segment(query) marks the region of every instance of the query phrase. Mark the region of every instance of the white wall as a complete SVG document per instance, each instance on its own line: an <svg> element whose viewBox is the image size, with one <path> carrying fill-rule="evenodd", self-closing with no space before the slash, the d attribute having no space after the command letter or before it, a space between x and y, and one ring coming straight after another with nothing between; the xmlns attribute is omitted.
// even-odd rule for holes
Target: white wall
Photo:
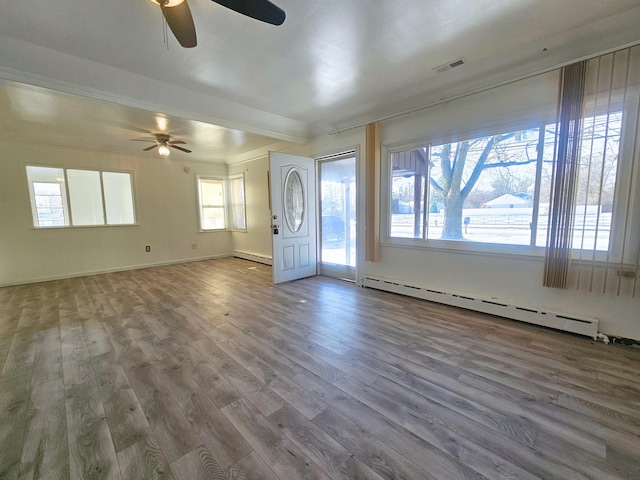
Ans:
<svg viewBox="0 0 640 480"><path fill-rule="evenodd" d="M423 286L455 291L473 296L498 299L504 302L587 318L598 318L601 332L611 335L640 339L640 298L546 288L542 286L543 258L528 256L485 254L436 249L402 247L385 242L381 247L380 261L375 263L358 261L359 280L368 274L396 279ZM557 89L557 74L548 74L519 84L503 87L381 122L381 142L385 147L420 140L452 140L457 135L481 134L483 128L496 122L506 112L518 121L526 123L531 111L544 112L545 116L553 111ZM364 129L360 128L337 135L327 135L313 139L311 148L313 155L350 148L357 144L364 154ZM388 180L383 159L382 188L386 188ZM366 226L361 220L357 234L363 239ZM363 181L359 192L362 202L366 201ZM359 174L363 175L363 164Z"/></svg>
<svg viewBox="0 0 640 480"><path fill-rule="evenodd" d="M231 232L198 233L196 174L227 175L227 166L160 158L156 155L134 156L122 156L105 153L17 144L0 144L0 285L10 285L78 275L229 255L232 251ZM134 175L138 225L130 226L35 229L33 224L25 169L25 165L36 165L133 171ZM151 253L145 253L145 245L151 245ZM184 173L184 167L189 167L190 173ZM196 244L198 249L192 249L192 244Z"/></svg>

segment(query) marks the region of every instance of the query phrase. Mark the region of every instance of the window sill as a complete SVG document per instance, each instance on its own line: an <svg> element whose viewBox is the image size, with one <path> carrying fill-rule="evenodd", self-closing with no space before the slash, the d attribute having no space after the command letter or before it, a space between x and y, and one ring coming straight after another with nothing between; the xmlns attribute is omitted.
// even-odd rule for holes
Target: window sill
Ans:
<svg viewBox="0 0 640 480"><path fill-rule="evenodd" d="M139 227L140 225L138 222L133 224L119 224L97 225L75 225L53 226L31 226L30 229L35 230L56 230L79 229L102 228L109 228L113 227L117 228L126 227Z"/></svg>
<svg viewBox="0 0 640 480"><path fill-rule="evenodd" d="M540 260L544 260L545 256L545 249L541 247L535 247L519 245L506 245L486 244L474 242L462 241L434 240L427 240L404 238L388 238L381 242L381 246L388 247L429 251L470 255L479 255L491 257L502 257L507 256L518 258Z"/></svg>
<svg viewBox="0 0 640 480"><path fill-rule="evenodd" d="M466 241L428 240L405 238L388 238L380 242L381 247L400 248L414 250L456 254L461 255L470 255L502 258L509 257L514 259L545 261L545 248L517 245L509 245L487 244ZM602 266L620 264L620 259L618 255L610 254L607 260L607 252L599 251L593 264ZM579 250L574 250L572 258L572 264L577 266L581 263ZM627 262L622 262L622 268L631 268L634 264ZM584 263L588 263L586 258Z"/></svg>
<svg viewBox="0 0 640 480"><path fill-rule="evenodd" d="M206 233L225 232L232 232L247 233L246 229L242 230L226 228L222 229L200 229L199 228L198 233Z"/></svg>

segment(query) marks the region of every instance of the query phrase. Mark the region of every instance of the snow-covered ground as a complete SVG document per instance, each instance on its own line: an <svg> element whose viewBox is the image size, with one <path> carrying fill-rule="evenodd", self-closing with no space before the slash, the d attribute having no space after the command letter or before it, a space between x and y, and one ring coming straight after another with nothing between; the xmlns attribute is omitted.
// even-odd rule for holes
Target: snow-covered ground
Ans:
<svg viewBox="0 0 640 480"><path fill-rule="evenodd" d="M463 227L464 240L474 242L513 245L531 245L531 224L533 216L533 208L483 209L463 209L463 219L469 216L469 225ZM586 209L586 215L582 215L585 209L579 206L574 235L574 248L592 249L597 237L597 250L604 251L608 250L611 219L611 213L601 213L599 218L596 207ZM323 262L355 266L356 252L356 226L353 220L351 227L350 258L347 259L346 241L330 241L322 243L321 256ZM413 238L414 214L397 214L392 216L391 232L394 237ZM441 239L444 216L442 212L437 214L429 213L428 239ZM536 246L544 246L546 241L548 217L547 206L542 206L539 216L536 239Z"/></svg>
<svg viewBox="0 0 640 480"><path fill-rule="evenodd" d="M463 236L466 241L514 245L530 245L531 225L533 217L533 208L510 208L494 209L485 208L483 209L463 209L463 218L469 217L468 225L463 226ZM608 250L611 217L611 213L602 213L598 216L597 207L588 207L584 215L584 207L579 207L577 218L574 228L574 248L592 249L596 240L597 250ZM398 214L392 216L392 223L391 228L392 236L412 238L414 233L414 216L410 214ZM430 212L427 235L429 239L441 239L444 220L444 212L435 214ZM543 205L538 217L536 239L536 246L544 246L547 234L548 213L547 208Z"/></svg>

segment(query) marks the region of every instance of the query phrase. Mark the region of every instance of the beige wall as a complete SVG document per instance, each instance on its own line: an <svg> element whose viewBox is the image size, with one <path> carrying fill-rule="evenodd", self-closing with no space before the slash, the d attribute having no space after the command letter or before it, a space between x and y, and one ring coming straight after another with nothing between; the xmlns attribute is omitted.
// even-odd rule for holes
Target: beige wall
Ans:
<svg viewBox="0 0 640 480"><path fill-rule="evenodd" d="M101 272L228 255L232 252L231 232L198 233L196 174L227 175L227 166L162 159L156 155L140 156L122 156L96 152L13 144L0 144L0 286ZM132 226L41 229L33 228L32 217L25 170L25 165L34 165L123 170L134 172L138 225ZM151 253L145 253L145 245L151 245ZM190 173L185 173L184 167L189 167Z"/></svg>

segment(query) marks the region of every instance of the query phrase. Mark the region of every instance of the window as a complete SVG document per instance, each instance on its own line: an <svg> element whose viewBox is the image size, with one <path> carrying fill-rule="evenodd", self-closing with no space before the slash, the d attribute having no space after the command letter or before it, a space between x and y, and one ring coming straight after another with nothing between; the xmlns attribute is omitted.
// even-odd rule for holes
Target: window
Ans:
<svg viewBox="0 0 640 480"><path fill-rule="evenodd" d="M134 215L133 200L131 188L131 177L129 173L113 172L102 172L106 216L108 225L129 224L134 224Z"/></svg>
<svg viewBox="0 0 640 480"><path fill-rule="evenodd" d="M230 226L232 230L238 230L242 231L246 230L245 198L244 183L244 175L230 177L228 182L229 192L229 198Z"/></svg>
<svg viewBox="0 0 640 480"><path fill-rule="evenodd" d="M226 228L225 214L224 183L222 179L216 178L198 177L199 206L200 214L200 224L201 230L222 230Z"/></svg>
<svg viewBox="0 0 640 480"><path fill-rule="evenodd" d="M63 226L66 225L61 186L59 183L45 182L34 182L33 186L34 204L36 212L36 223L40 226Z"/></svg>
<svg viewBox="0 0 640 480"><path fill-rule="evenodd" d="M425 183L428 161L427 161L429 149L425 146L393 152L390 156L391 172L390 236L395 237L424 238L424 215Z"/></svg>
<svg viewBox="0 0 640 480"><path fill-rule="evenodd" d="M100 172L83 170L73 170L69 169L67 172L67 177L70 200L71 214L74 225L104 225L104 211L102 199L102 194Z"/></svg>
<svg viewBox="0 0 640 480"><path fill-rule="evenodd" d="M223 230L227 229L246 232L245 191L244 175L236 175L227 179L201 176L197 178L198 192L198 201L200 224L200 229L204 231Z"/></svg>
<svg viewBox="0 0 640 480"><path fill-rule="evenodd" d="M130 173L31 166L26 166L33 213L34 227L92 226L99 225L130 225L135 223L132 181L132 177Z"/></svg>
<svg viewBox="0 0 640 480"><path fill-rule="evenodd" d="M465 240L477 242L518 245L530 245L538 158L539 128L513 131L430 147L431 165L429 176L429 210L427 239Z"/></svg>
<svg viewBox="0 0 640 480"><path fill-rule="evenodd" d="M391 177L390 236L439 240L463 240L476 242L521 245L530 245L538 159L539 128L534 128L486 135L446 144L419 146L390 153Z"/></svg>
<svg viewBox="0 0 640 480"><path fill-rule="evenodd" d="M473 242L502 245L545 246L549 219L549 200L556 129L556 125L545 125L540 127L500 132L445 144L404 147L389 152L390 178L389 237ZM606 114L585 118L582 130L579 176L576 189L576 204L572 230L573 248L609 251L611 230L623 117L621 110Z"/></svg>
<svg viewBox="0 0 640 480"><path fill-rule="evenodd" d="M613 207L616 190L616 183L623 116L622 111L613 111L607 114L583 118L577 174L573 220L571 236L571 244L574 249L608 251L610 246ZM541 181L541 202L538 216L536 245L544 247L546 243L549 218L549 200L552 175L552 163L556 133L555 125L547 127Z"/></svg>

